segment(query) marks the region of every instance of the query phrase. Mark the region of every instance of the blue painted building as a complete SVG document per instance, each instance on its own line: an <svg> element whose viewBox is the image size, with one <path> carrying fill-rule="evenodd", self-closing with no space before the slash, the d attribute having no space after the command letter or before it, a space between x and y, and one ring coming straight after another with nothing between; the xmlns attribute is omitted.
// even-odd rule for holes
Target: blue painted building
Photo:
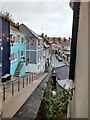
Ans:
<svg viewBox="0 0 90 120"><path fill-rule="evenodd" d="M2 53L1 49L2 45L2 18L0 16L0 79L1 81L2 73Z"/></svg>
<svg viewBox="0 0 90 120"><path fill-rule="evenodd" d="M10 50L10 62L11 60L10 68L10 72L11 76L20 77L21 77L25 76L26 68L26 61L25 63L26 57L26 41L25 34L23 33L18 29L14 27L10 26L10 47L11 45Z"/></svg>
<svg viewBox="0 0 90 120"><path fill-rule="evenodd" d="M10 74L10 58L9 60L10 56L10 25L8 19L6 19L0 16L0 78L6 74Z"/></svg>

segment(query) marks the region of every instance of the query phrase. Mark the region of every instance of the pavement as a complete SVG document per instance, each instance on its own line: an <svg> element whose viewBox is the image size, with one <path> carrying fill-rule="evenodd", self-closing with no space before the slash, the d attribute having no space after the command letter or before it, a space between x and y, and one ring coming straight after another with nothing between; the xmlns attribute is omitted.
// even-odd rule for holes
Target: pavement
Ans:
<svg viewBox="0 0 90 120"><path fill-rule="evenodd" d="M29 97L26 101L16 113L13 117L12 119L26 119L30 120L31 119L35 119L37 116L38 111L43 97L44 93L43 87L44 88L46 88L48 81L51 75L52 74L48 74L41 82Z"/></svg>
<svg viewBox="0 0 90 120"><path fill-rule="evenodd" d="M46 77L48 73L45 73L43 76L38 79L34 81L26 87L20 91L15 94L15 95L10 97L9 99L4 102L2 102L3 112L3 117L6 118L12 118L14 115L25 102L28 98L33 92L44 78Z"/></svg>

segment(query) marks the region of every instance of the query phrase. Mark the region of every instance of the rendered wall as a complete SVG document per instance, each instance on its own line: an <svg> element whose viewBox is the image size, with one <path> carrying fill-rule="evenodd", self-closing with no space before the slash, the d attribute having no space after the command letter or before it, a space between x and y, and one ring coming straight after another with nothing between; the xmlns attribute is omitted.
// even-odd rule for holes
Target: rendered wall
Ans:
<svg viewBox="0 0 90 120"><path fill-rule="evenodd" d="M11 61L10 68L10 74L13 76L17 67L19 62L22 61L21 54L22 49L24 52L24 56L26 60L26 46L24 42L24 44L20 43L16 42L18 43L14 43L13 46L10 47L10 52L11 50L10 54L16 53L16 59L13 61ZM21 34L19 33L11 30L10 33L10 34L14 34L12 35L17 36L19 34L20 34L21 38L24 37L24 34ZM24 64L24 69L22 69L22 72L20 76L21 78L21 75L25 75L26 67ZM18 58L18 50L20 50L20 58ZM21 39L20 38L20 40L21 40Z"/></svg>
<svg viewBox="0 0 90 120"><path fill-rule="evenodd" d="M80 9L80 14L78 34L77 45L77 52L76 61L75 76L74 84L76 88L75 91L74 98L72 102L71 113L71 117L74 118L88 118L88 3L86 2L82 3L81 2Z"/></svg>

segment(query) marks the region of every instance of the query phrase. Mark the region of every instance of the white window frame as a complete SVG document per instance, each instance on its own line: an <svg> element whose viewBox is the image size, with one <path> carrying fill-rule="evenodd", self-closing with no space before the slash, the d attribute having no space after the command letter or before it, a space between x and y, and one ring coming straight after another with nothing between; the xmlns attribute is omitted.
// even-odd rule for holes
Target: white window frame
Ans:
<svg viewBox="0 0 90 120"><path fill-rule="evenodd" d="M24 57L24 50L22 50L21 53L21 57ZM22 54L23 51L23 56Z"/></svg>

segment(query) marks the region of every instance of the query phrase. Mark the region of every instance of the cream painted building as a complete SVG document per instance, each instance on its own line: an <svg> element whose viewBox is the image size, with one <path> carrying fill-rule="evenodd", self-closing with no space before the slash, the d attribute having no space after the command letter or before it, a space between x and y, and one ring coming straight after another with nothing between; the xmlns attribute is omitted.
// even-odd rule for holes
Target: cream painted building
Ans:
<svg viewBox="0 0 90 120"><path fill-rule="evenodd" d="M88 44L88 40L90 40L90 39L88 39L90 38L89 29L88 29L90 21L88 21L90 17L90 2L82 2L80 3L79 18L78 30L77 39L76 56L75 69L74 78L73 82L73 86L71 87L75 87L75 89L73 99L71 103L70 110L70 114L71 118L88 118L88 113L90 114L88 110L88 45L89 45L90 47L90 43ZM73 5L75 3L72 3L71 8ZM88 38L88 34L89 36L89 38Z"/></svg>

